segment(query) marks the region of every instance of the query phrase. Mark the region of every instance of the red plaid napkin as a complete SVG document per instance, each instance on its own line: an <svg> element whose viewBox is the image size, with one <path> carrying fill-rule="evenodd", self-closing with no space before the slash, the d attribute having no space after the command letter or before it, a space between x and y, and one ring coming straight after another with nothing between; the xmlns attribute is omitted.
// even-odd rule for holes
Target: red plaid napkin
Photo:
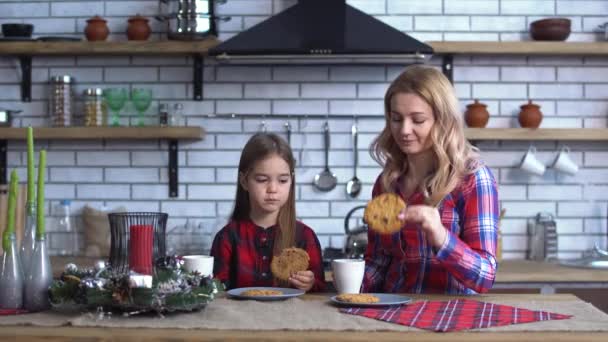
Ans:
<svg viewBox="0 0 608 342"><path fill-rule="evenodd" d="M377 308L353 308L339 309L343 313L359 315L379 320L430 330L442 332L510 325L539 321L565 319L573 316L540 311L536 311L518 308L506 305L495 304L466 299L457 299L448 301L420 301L404 306L396 306Z"/></svg>

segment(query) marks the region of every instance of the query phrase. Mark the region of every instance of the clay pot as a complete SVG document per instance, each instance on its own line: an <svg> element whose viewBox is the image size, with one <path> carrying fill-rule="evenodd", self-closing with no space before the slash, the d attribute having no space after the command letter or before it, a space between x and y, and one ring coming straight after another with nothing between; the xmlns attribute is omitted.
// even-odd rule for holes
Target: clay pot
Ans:
<svg viewBox="0 0 608 342"><path fill-rule="evenodd" d="M539 41L565 41L571 33L571 20L567 18L549 18L535 21L530 24L530 34L533 39Z"/></svg>
<svg viewBox="0 0 608 342"><path fill-rule="evenodd" d="M110 32L107 26L107 21L102 18L98 16L95 16L87 20L87 25L85 29L85 35L88 41L101 41L105 40L108 36Z"/></svg>
<svg viewBox="0 0 608 342"><path fill-rule="evenodd" d="M532 100L529 100L527 104L520 106L521 110L518 117L521 127L526 128L538 128L542 120L543 115L540 110L540 106L532 103Z"/></svg>
<svg viewBox="0 0 608 342"><path fill-rule="evenodd" d="M128 21L127 34L128 40L147 40L151 33L151 29L148 23L148 19L140 15L136 15L136 16L129 18Z"/></svg>
<svg viewBox="0 0 608 342"><path fill-rule="evenodd" d="M467 105L467 109L465 112L465 121L468 127L479 128L483 128L487 125L489 118L489 113L487 110L487 105L480 103L478 99L474 99L474 103Z"/></svg>

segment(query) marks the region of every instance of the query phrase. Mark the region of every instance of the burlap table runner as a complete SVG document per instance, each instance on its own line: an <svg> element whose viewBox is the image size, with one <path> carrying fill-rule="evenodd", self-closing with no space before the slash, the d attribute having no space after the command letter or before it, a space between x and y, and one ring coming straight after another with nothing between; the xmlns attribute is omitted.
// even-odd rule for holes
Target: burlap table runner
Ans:
<svg viewBox="0 0 608 342"><path fill-rule="evenodd" d="M325 330L338 331L343 330L366 331L425 331L418 329L342 313L328 301L294 298L284 301L270 302L243 301L218 298L200 312L169 314L163 317L153 315L124 317L117 315L100 319L94 314L90 313L71 315L64 315L53 312L49 312L0 317L0 325L20 325L55 326L69 325L83 327L157 328L204 329L257 330ZM558 301L490 300L479 298L481 300L534 310L540 310L573 315L571 319L518 324L501 327L470 330L489 331L575 331L579 332L608 331L608 315L588 303L581 301Z"/></svg>

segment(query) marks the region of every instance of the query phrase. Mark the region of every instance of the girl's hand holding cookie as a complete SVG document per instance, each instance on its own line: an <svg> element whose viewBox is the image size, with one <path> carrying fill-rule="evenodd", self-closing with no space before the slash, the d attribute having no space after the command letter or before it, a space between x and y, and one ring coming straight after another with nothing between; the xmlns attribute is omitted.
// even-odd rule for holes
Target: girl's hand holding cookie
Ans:
<svg viewBox="0 0 608 342"><path fill-rule="evenodd" d="M294 286L299 289L308 292L313 286L315 281L315 277L313 272L309 270L304 271L300 271L293 274L289 277L289 282Z"/></svg>
<svg viewBox="0 0 608 342"><path fill-rule="evenodd" d="M437 208L425 205L410 205L403 209L398 216L399 219L406 222L414 222L419 224L421 228L425 233L430 244L436 248L440 248L447 237L447 232L441 221L440 215Z"/></svg>

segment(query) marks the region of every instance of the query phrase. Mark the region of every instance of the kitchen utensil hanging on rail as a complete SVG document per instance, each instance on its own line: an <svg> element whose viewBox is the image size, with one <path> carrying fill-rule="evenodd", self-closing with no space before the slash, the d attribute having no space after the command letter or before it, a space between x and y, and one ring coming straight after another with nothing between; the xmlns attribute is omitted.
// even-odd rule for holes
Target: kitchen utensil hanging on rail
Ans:
<svg viewBox="0 0 608 342"><path fill-rule="evenodd" d="M325 165L325 169L314 177L313 185L319 190L325 192L330 191L334 189L337 183L337 177L330 171L329 166L329 159L330 137L329 124L327 120L324 129L324 139Z"/></svg>
<svg viewBox="0 0 608 342"><path fill-rule="evenodd" d="M358 131L357 126L357 122L355 121L352 126L351 130L353 142L353 178L347 182L346 187L346 192L349 197L354 198L358 197L361 191L362 185L360 180L358 179L357 174L358 155L357 142L358 141L357 137Z"/></svg>

